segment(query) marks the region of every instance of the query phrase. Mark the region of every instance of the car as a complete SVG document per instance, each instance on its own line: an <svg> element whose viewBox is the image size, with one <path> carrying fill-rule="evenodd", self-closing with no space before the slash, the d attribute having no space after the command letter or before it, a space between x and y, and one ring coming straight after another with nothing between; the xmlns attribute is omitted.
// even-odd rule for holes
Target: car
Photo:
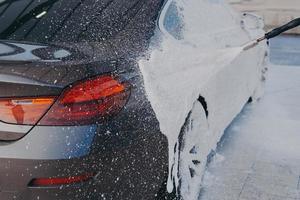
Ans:
<svg viewBox="0 0 300 200"><path fill-rule="evenodd" d="M1 0L0 5L0 200L63 199L198 199L204 168L224 130L237 115L249 99L255 100L260 96L265 79L266 44L258 44L249 49L241 48L248 42L264 34L262 19L252 14L239 15L221 0L71 0Z"/></svg>

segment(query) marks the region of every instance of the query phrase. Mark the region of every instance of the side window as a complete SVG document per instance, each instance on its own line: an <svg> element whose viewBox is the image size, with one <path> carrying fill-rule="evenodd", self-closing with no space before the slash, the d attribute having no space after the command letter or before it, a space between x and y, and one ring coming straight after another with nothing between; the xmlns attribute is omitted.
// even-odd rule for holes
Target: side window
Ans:
<svg viewBox="0 0 300 200"><path fill-rule="evenodd" d="M183 18L180 12L180 9L176 3L177 2L172 1L170 5L168 7L165 15L163 21L163 25L166 31L170 34L176 39L179 40L183 39L183 26L184 28Z"/></svg>

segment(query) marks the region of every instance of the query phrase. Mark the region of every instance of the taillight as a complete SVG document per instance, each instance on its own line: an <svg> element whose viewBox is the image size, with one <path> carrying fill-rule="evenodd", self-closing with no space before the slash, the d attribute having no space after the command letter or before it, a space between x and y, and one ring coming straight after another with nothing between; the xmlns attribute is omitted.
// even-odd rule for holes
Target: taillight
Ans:
<svg viewBox="0 0 300 200"><path fill-rule="evenodd" d="M6 123L22 125L35 125L40 119L47 111L53 103L54 103L55 99L54 97L45 97L41 98L14 98L0 99L0 121L2 121Z"/></svg>
<svg viewBox="0 0 300 200"><path fill-rule="evenodd" d="M74 184L87 181L93 178L94 176L94 174L90 173L91 174L87 174L76 176L68 177L50 178L38 178L31 180L31 182L27 185L30 187L45 187L54 186L67 185Z"/></svg>
<svg viewBox="0 0 300 200"><path fill-rule="evenodd" d="M76 84L64 91L63 93L39 123L39 125L56 125L60 126L71 125L82 125L94 123L102 120L119 112L125 105L130 95L130 91L127 83L122 82L115 78L109 75L105 75L84 81Z"/></svg>

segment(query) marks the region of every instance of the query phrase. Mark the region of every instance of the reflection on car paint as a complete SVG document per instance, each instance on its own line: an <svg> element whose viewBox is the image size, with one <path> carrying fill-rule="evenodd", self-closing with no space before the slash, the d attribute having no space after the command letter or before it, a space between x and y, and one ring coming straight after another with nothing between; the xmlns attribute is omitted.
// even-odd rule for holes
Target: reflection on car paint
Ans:
<svg viewBox="0 0 300 200"><path fill-rule="evenodd" d="M34 61L53 62L57 62L61 61L61 59L65 58L71 55L72 54L68 51L63 49L54 49L54 52L50 47L41 45L26 44L9 42L0 42L0 60L5 61ZM45 55L44 53L45 58L41 58L41 56L37 55L38 52L45 49L48 50ZM53 52L50 51L52 50Z"/></svg>

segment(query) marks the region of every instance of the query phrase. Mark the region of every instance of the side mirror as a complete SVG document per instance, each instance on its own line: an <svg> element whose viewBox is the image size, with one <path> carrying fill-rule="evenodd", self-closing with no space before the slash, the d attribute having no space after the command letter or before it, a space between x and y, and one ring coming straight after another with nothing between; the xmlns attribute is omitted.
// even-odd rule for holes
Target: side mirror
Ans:
<svg viewBox="0 0 300 200"><path fill-rule="evenodd" d="M264 20L263 18L255 14L251 13L244 13L242 14L241 27L247 30L255 30L259 29L261 30L263 29L265 25Z"/></svg>

